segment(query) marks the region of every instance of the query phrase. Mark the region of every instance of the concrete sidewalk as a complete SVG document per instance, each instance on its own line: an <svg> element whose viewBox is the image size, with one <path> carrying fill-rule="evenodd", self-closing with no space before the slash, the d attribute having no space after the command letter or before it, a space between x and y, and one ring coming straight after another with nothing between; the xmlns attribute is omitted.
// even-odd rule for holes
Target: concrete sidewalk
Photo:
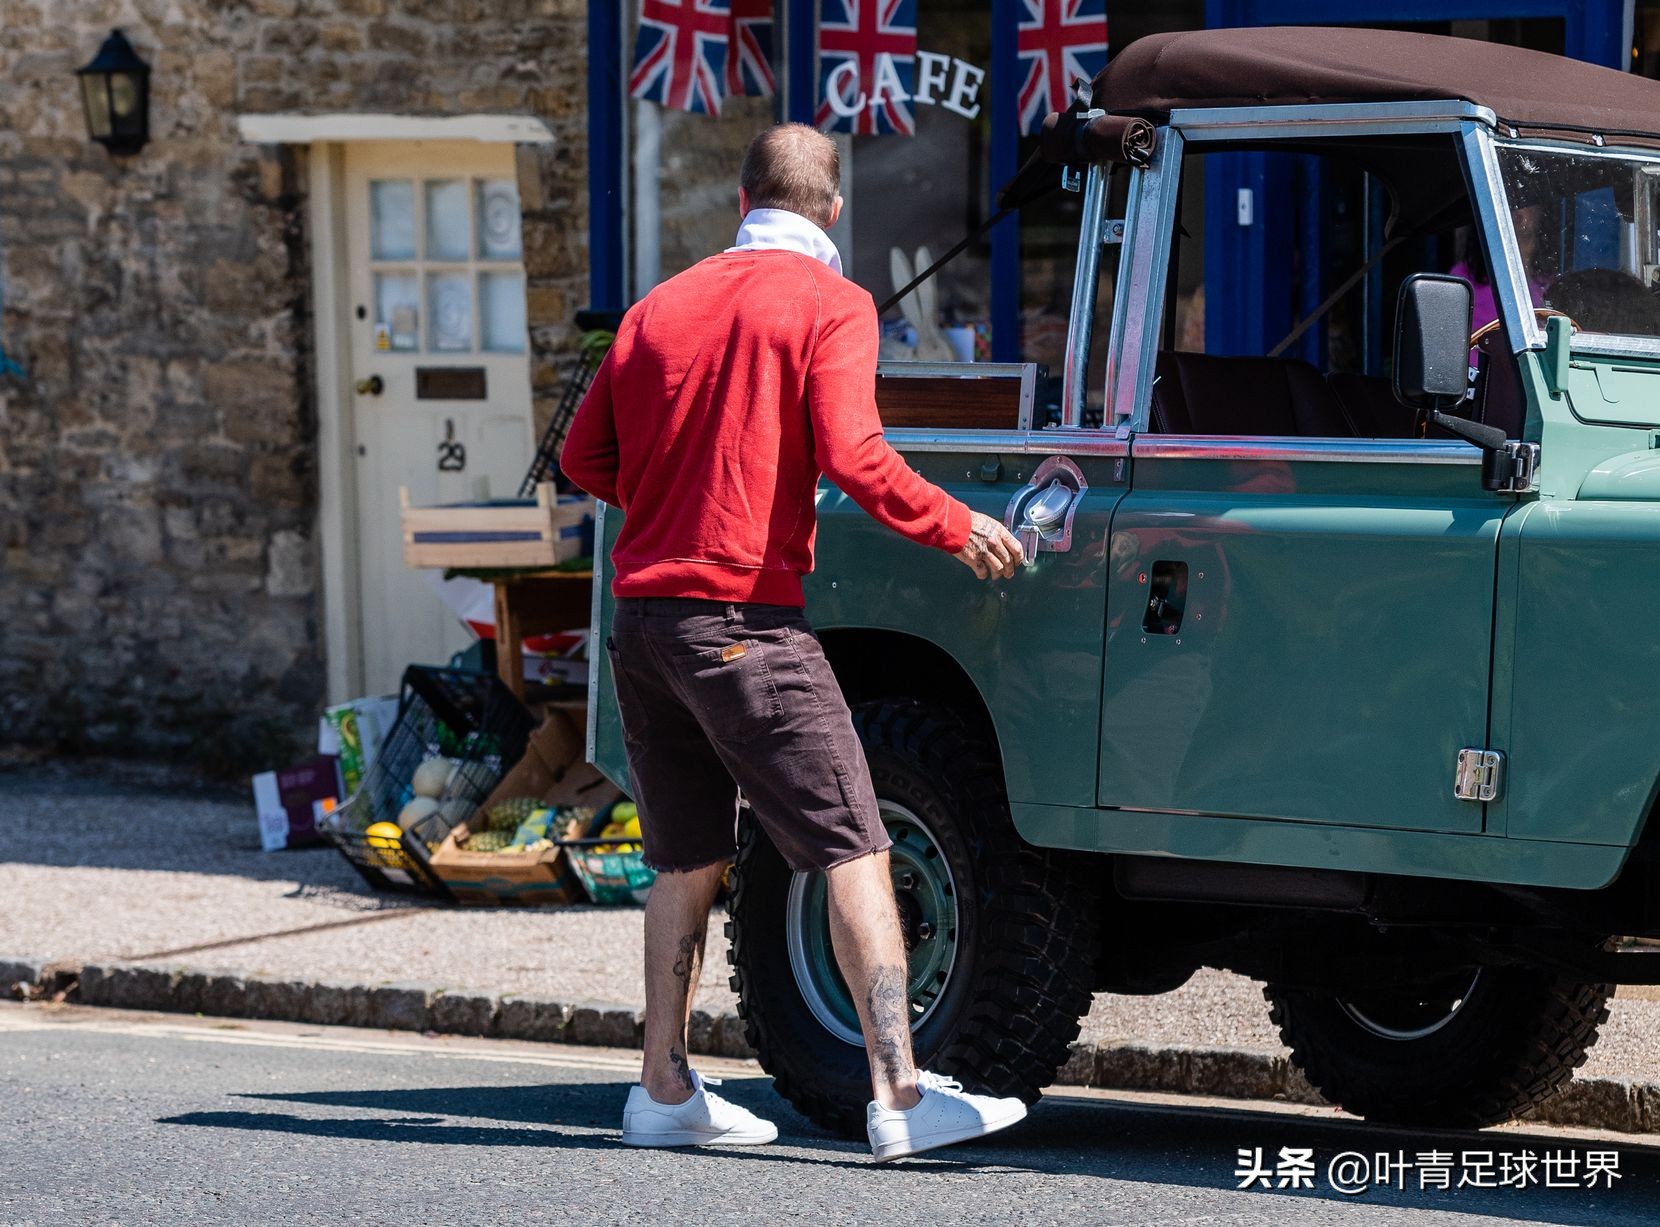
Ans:
<svg viewBox="0 0 1660 1227"><path fill-rule="evenodd" d="M182 788L164 772L114 765L0 766L0 988L18 981L72 993L87 1003L623 1045L635 1044L643 993L639 955L642 915L638 909L577 908L537 911L435 907L370 890L338 854L329 848L267 854L260 852L250 800L241 789ZM1098 995L1062 1080L1076 1084L1318 1102L1312 1091L1287 1064L1256 982L1207 970L1178 991L1153 998ZM1558 1123L1635 1131L1660 1131L1660 1001L1621 995L1575 1087L1552 1104L1545 1118ZM700 1017L693 1048L720 1055L748 1055L730 988L721 927L715 924L695 1002Z"/></svg>

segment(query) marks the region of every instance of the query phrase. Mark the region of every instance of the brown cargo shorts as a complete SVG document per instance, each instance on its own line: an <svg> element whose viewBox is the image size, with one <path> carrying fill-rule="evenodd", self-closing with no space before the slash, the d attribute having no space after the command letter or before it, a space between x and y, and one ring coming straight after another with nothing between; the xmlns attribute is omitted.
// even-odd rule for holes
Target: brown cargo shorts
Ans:
<svg viewBox="0 0 1660 1227"><path fill-rule="evenodd" d="M735 854L739 790L772 842L794 870L820 870L889 847L866 763L844 698L813 630L799 607L674 598L619 598L607 646L641 826L644 863L659 871L685 871L728 860Z"/></svg>

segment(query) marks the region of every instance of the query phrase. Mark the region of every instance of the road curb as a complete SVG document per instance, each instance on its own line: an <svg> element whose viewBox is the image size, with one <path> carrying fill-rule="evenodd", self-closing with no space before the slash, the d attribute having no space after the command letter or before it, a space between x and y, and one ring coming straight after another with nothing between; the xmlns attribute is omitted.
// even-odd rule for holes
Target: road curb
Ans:
<svg viewBox="0 0 1660 1227"><path fill-rule="evenodd" d="M621 1048L639 1048L643 1031L643 1011L607 1003L550 1001L518 996L495 997L430 985L388 982L377 984L277 980L250 973L212 972L114 962L80 964L0 955L0 995L29 1000L55 997L90 1006L366 1027ZM1124 1041L1074 1044L1068 1061L1057 1074L1056 1085L1319 1104L1325 1102L1283 1055L1258 1051ZM1532 1117L1541 1123L1631 1133L1660 1133L1660 1084L1596 1077L1577 1079ZM735 1058L754 1057L737 1014L693 1012L687 1046L695 1054Z"/></svg>

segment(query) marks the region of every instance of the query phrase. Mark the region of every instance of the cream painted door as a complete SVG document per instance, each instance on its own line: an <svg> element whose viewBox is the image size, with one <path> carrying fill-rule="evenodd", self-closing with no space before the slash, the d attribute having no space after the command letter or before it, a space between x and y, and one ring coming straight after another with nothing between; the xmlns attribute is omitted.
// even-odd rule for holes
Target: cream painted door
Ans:
<svg viewBox="0 0 1660 1227"><path fill-rule="evenodd" d="M442 662L470 641L466 630L440 603L427 572L407 569L402 560L399 490L407 487L413 504L428 505L515 494L533 451L524 276L512 145L469 142L390 142L347 145L345 169L352 405L356 444L356 491L363 677L368 694L395 690L405 664Z"/></svg>

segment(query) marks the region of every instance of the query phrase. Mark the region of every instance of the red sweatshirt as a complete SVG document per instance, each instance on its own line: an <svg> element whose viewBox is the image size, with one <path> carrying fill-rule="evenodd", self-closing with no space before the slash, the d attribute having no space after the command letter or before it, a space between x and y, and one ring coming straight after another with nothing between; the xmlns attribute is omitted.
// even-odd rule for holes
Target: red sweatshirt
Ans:
<svg viewBox="0 0 1660 1227"><path fill-rule="evenodd" d="M658 286L629 312L570 428L559 463L563 472L582 489L627 513L612 554L614 596L696 597L731 602L803 605L801 576L812 570L816 488L821 471L875 519L911 540L955 554L967 544L970 509L914 472L883 438L874 395L879 330L870 294L810 256L781 249L718 254Z"/></svg>

